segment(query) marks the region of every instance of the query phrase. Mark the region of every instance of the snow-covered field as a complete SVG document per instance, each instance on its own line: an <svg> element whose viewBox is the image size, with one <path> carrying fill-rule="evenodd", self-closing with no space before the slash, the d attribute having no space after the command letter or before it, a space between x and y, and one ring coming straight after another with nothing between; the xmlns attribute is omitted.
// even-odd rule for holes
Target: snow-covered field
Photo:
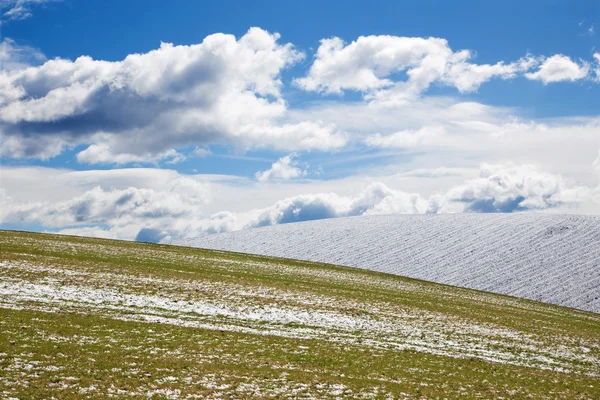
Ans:
<svg viewBox="0 0 600 400"><path fill-rule="evenodd" d="M349 217L280 225L188 239L175 243L180 245L275 256L343 265L390 273L441 283L511 295L600 313L600 216L586 216L533 214L454 214L448 215L404 216L398 215Z"/></svg>

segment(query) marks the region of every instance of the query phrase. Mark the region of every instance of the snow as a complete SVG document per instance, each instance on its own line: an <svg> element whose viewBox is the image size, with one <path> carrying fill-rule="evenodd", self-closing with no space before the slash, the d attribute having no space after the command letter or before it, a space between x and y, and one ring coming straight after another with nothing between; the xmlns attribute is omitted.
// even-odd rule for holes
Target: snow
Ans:
<svg viewBox="0 0 600 400"><path fill-rule="evenodd" d="M516 214L391 215L338 218L279 225L187 239L173 243L179 245L241 252L329 263L384 272L441 283L521 297L600 313L600 216L532 214Z"/></svg>
<svg viewBox="0 0 600 400"><path fill-rule="evenodd" d="M553 343L538 335L491 324L473 321L425 310L404 310L376 301L364 304L325 294L304 294L314 297L307 302L290 302L284 294L294 288L278 288L272 294L250 284L242 294L236 293L239 283L222 283L217 286L206 280L191 282L185 278L167 279L154 278L161 288L159 294L152 294L146 277L90 271L85 272L65 267L51 266L23 261L1 261L0 266L0 308L33 310L51 313L69 312L99 315L119 320L174 325L195 328L302 339L316 339L380 349L408 350L457 358L476 358L492 362L569 372L597 370L600 363L595 344L558 335ZM10 368L35 371L41 368L29 362L14 359L15 365ZM91 343L92 338L82 336L76 339L84 343ZM45 338L57 343L63 341L61 337ZM205 294L214 291L214 298Z"/></svg>

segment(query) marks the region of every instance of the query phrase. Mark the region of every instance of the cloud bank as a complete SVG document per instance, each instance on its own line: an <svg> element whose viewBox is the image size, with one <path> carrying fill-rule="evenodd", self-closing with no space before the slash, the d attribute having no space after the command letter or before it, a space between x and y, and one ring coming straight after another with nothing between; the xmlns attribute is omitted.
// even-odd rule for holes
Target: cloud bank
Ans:
<svg viewBox="0 0 600 400"><path fill-rule="evenodd" d="M135 188L109 189L98 186L68 200L56 201L20 202L12 200L5 192L0 199L2 209L0 220L5 223L37 223L62 233L154 241L168 240L277 224L338 217L381 214L414 214L437 213L542 211L562 207L570 207L592 198L593 190L586 186L570 182L559 175L544 172L532 165L482 165L479 176L454 187L445 193L426 198L418 194L395 190L380 182L370 184L353 196L344 196L333 193L304 194L283 199L267 207L238 212L220 212L207 215L204 211L205 206L211 199L210 189L204 184L181 175L162 189Z"/></svg>

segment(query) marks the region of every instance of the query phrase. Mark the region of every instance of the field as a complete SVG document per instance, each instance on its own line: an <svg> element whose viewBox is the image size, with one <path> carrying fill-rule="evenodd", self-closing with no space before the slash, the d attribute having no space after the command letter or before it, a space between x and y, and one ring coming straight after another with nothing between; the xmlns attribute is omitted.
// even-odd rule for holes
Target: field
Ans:
<svg viewBox="0 0 600 400"><path fill-rule="evenodd" d="M511 297L420 281L371 271L300 261L182 247L5 231L0 232L0 398L261 398L600 398L600 315Z"/></svg>
<svg viewBox="0 0 600 400"><path fill-rule="evenodd" d="M236 232L193 238L178 242L184 245L314 261L362 268L446 284L526 298L600 313L600 216L555 215L524 213L517 214L392 215L338 218L272 226Z"/></svg>

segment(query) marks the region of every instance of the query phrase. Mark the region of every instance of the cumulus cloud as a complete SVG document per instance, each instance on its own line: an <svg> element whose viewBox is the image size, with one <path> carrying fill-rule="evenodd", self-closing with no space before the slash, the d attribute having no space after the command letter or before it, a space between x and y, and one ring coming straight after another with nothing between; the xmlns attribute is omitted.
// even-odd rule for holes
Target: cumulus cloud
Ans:
<svg viewBox="0 0 600 400"><path fill-rule="evenodd" d="M398 214L417 214L426 213L428 206L428 201L418 194L395 190L391 189L382 183L378 182L370 185L358 196L352 200L350 207L346 215L350 216L367 215Z"/></svg>
<svg viewBox="0 0 600 400"><path fill-rule="evenodd" d="M585 62L577 63L563 55L557 55L547 58L527 55L513 62L500 61L494 64L478 64L471 61L475 54L469 50L453 51L445 39L381 35L379 36L361 36L350 44L337 37L322 40L307 76L295 80L296 84L305 90L329 94L342 94L345 90L361 91L367 101L386 106L396 106L425 92L431 85L436 84L454 87L461 92L471 92L476 90L484 83L494 78L511 79L524 75L531 80L540 80L546 83L568 80L572 81L588 77L589 63ZM536 72L531 71L539 66Z"/></svg>
<svg viewBox="0 0 600 400"><path fill-rule="evenodd" d="M466 50L455 52L451 49L445 39L436 38L403 37L383 35L381 36L363 36L348 44L336 37L322 40L314 61L307 75L295 81L297 85L306 90L325 93L340 94L345 90L353 90L365 93L367 99L388 103L413 97L425 91L435 82L455 87L462 92L474 91L483 83L493 78L510 79L538 64L537 58L527 56L513 63L475 64L468 61L473 58L473 52ZM406 74L406 80L394 80L394 74Z"/></svg>
<svg viewBox="0 0 600 400"><path fill-rule="evenodd" d="M590 68L590 64L586 62L582 62L578 63L572 60L568 57L561 54L557 54L544 60L536 72L526 73L525 77L532 80L540 80L545 84L563 81L574 81L586 78L588 75Z"/></svg>
<svg viewBox="0 0 600 400"><path fill-rule="evenodd" d="M62 1L63 0L0 0L0 9L4 10L3 15L5 18L13 20L20 20L28 18L32 16L31 10L32 6L36 5L40 5L46 3Z"/></svg>
<svg viewBox="0 0 600 400"><path fill-rule="evenodd" d="M296 153L291 154L283 157L272 164L270 168L264 171L260 171L255 174L257 181L264 182L270 180L287 180L306 175L306 170L298 169L298 163L296 159Z"/></svg>
<svg viewBox="0 0 600 400"><path fill-rule="evenodd" d="M0 131L12 142L11 151L3 149L4 157L50 157L59 153L65 145L90 144L90 148L82 152L78 158L80 162L125 162L129 159L156 159L172 149L189 145L205 145L211 143L231 144L243 148L264 146L284 150L309 149L327 150L343 146L347 140L334 126L315 121L286 122L287 106L281 95L281 71L302 59L303 55L290 44L279 44L279 34L272 34L259 28L252 28L237 40L233 35L217 34L208 36L199 44L184 46L162 43L158 49L142 54L131 54L121 61L109 62L83 56L74 60L52 59L40 66L0 71ZM54 141L53 151L35 145L39 137Z"/></svg>
<svg viewBox="0 0 600 400"><path fill-rule="evenodd" d="M86 191L80 195L68 200L55 202L12 202L6 195L3 200L4 205L3 220L8 220L12 222L37 222L49 227L61 227L75 225L123 225L159 221L166 219L175 219L189 216L190 211L198 212L207 201L208 193L204 185L195 180L184 177L179 177L167 188L161 191L150 189L130 187L126 189L118 189L108 190L98 186Z"/></svg>
<svg viewBox="0 0 600 400"><path fill-rule="evenodd" d="M107 189L97 186L67 200L24 202L14 201L4 192L0 193L0 222L13 222L38 223L45 227L62 233L90 235L144 241L167 241L179 238L278 224L336 217L382 214L419 214L430 213L539 211L565 206L574 206L591 198L594 193L589 187L573 183L556 174L547 173L532 165L482 165L479 177L466 181L443 194L434 195L428 198L418 194L393 189L380 182L374 182L354 195L343 196L335 193L316 193L293 196L277 201L266 207L237 212L204 213L204 209L210 195L206 185L182 175L161 189L143 189L132 187L121 189Z"/></svg>
<svg viewBox="0 0 600 400"><path fill-rule="evenodd" d="M591 194L590 188L571 184L561 176L540 171L538 167L530 165L515 166L509 165L490 165L484 164L481 168L480 176L461 185L454 187L443 197L436 196L432 199L430 211L435 212L507 212L531 210L542 210L570 204L576 204L588 199Z"/></svg>

